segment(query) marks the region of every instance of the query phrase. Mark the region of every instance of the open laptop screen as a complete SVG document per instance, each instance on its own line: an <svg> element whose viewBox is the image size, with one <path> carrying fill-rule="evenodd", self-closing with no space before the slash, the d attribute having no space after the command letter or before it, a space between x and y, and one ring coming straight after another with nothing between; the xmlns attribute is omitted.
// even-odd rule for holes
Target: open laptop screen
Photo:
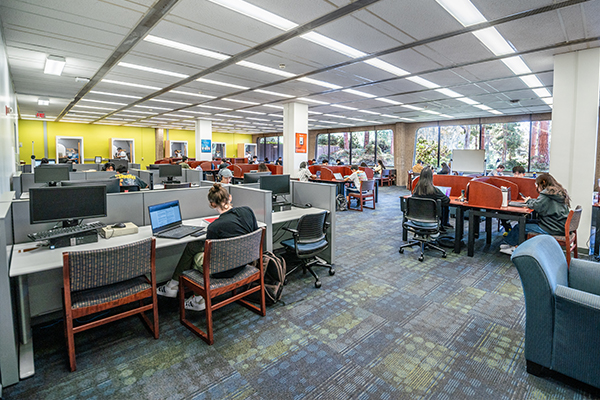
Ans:
<svg viewBox="0 0 600 400"><path fill-rule="evenodd" d="M437 186L435 187L439 189L439 190L447 196L450 196L451 190L453 188L449 187Z"/></svg>
<svg viewBox="0 0 600 400"><path fill-rule="evenodd" d="M182 221L179 203L177 200L169 202L150 206L148 208L153 235L167 229L180 225Z"/></svg>

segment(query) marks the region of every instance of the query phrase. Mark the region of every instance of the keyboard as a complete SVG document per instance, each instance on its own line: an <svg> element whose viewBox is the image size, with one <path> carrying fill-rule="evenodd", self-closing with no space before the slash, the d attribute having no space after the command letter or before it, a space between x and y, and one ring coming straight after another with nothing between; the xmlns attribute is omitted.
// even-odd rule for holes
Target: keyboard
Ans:
<svg viewBox="0 0 600 400"><path fill-rule="evenodd" d="M99 222L95 222L87 224L81 224L76 226L63 228L55 228L45 231L34 233L28 234L28 237L33 241L42 241L64 236L69 236L71 235L100 229L106 226L106 224Z"/></svg>
<svg viewBox="0 0 600 400"><path fill-rule="evenodd" d="M180 239L193 233L203 229L202 227L191 226L181 225L181 226L162 232L156 234L155 237L165 238Z"/></svg>

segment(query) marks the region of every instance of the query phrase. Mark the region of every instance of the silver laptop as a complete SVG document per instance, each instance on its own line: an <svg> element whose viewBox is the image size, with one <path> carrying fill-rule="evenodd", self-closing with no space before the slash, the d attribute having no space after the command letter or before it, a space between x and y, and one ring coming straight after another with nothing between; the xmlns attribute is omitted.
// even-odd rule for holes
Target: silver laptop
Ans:
<svg viewBox="0 0 600 400"><path fill-rule="evenodd" d="M155 205L153 205L148 207L153 236L161 238L165 238L180 239L203 229L202 227L192 226L186 226L182 224L181 212L180 211L179 200L169 202Z"/></svg>
<svg viewBox="0 0 600 400"><path fill-rule="evenodd" d="M334 173L334 176L336 180L342 180L344 179L341 173Z"/></svg>
<svg viewBox="0 0 600 400"><path fill-rule="evenodd" d="M451 192L452 187L434 186L437 188L443 193L447 196L449 197Z"/></svg>

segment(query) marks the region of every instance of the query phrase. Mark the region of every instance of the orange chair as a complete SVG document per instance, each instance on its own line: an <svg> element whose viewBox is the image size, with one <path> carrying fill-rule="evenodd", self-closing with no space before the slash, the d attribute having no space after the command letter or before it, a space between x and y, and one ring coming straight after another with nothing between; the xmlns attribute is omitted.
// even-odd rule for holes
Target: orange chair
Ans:
<svg viewBox="0 0 600 400"><path fill-rule="evenodd" d="M574 258L578 258L577 241L577 230L581 217L582 209L580 205L578 205L575 210L570 210L565 226L565 232L564 236L552 235L560 245L565 247L567 265L570 265L572 251L574 254ZM540 233L529 232L526 239L530 239Z"/></svg>
<svg viewBox="0 0 600 400"><path fill-rule="evenodd" d="M350 192L348 195L350 199L354 198L358 199L358 208L354 208L350 207L350 201L348 204L348 209L350 210L363 211L363 207L366 208L375 209L375 199L374 188L375 180L368 180L366 181L361 181L361 186L359 192ZM364 202L371 200L373 204L373 207L367 207Z"/></svg>

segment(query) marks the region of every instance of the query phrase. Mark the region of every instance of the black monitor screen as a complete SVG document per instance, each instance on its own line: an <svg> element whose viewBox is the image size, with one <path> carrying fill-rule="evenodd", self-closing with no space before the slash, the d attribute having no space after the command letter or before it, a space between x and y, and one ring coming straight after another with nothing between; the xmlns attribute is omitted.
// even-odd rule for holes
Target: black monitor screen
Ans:
<svg viewBox="0 0 600 400"><path fill-rule="evenodd" d="M96 186L81 186L46 188L31 188L29 192L30 210L30 224L64 221L76 219L92 218L103 217L107 217L107 205L106 186L102 185Z"/></svg>
<svg viewBox="0 0 600 400"><path fill-rule="evenodd" d="M44 183L65 181L69 180L69 167L64 165L50 165L44 164L34 169L34 183Z"/></svg>
<svg viewBox="0 0 600 400"><path fill-rule="evenodd" d="M272 191L272 195L284 195L290 193L290 175L267 175L260 178L260 189Z"/></svg>
<svg viewBox="0 0 600 400"><path fill-rule="evenodd" d="M111 159L107 162L113 163L115 166L115 170L121 165L126 166L124 167L128 169L128 160L122 159Z"/></svg>
<svg viewBox="0 0 600 400"><path fill-rule="evenodd" d="M182 168L180 165L174 164L159 164L159 177L167 177L182 176Z"/></svg>
<svg viewBox="0 0 600 400"><path fill-rule="evenodd" d="M244 176L244 182L242 183L258 183L260 179L261 176L271 175L271 172L262 172L260 173L256 172L254 173L245 173Z"/></svg>
<svg viewBox="0 0 600 400"><path fill-rule="evenodd" d="M111 178L113 179L93 180L83 180L69 181L65 181L61 183L61 187L84 186L92 186L103 185L107 187L107 193L120 193L120 179Z"/></svg>

